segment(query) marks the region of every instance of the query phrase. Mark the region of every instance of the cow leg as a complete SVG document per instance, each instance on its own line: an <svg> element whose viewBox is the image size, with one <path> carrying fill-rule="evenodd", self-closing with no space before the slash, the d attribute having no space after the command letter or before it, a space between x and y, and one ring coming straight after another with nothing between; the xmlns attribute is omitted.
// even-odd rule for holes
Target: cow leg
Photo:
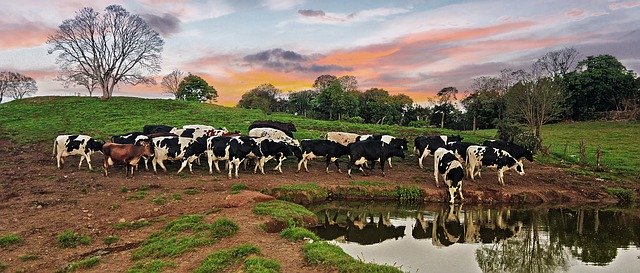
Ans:
<svg viewBox="0 0 640 273"><path fill-rule="evenodd" d="M154 157L152 161L152 166L155 174L157 174L157 167L156 169L157 161L157 157Z"/></svg>
<svg viewBox="0 0 640 273"><path fill-rule="evenodd" d="M380 162L381 168L382 176L385 177L385 173L384 169L385 167L385 163L386 159L381 158ZM373 161L374 163L375 165L375 161Z"/></svg>
<svg viewBox="0 0 640 273"><path fill-rule="evenodd" d="M84 160L86 156L87 155L82 154L84 155L81 155L79 165L78 163L78 168L80 171L82 163Z"/></svg>
<svg viewBox="0 0 640 273"><path fill-rule="evenodd" d="M213 174L212 170L213 160L212 156L207 152L207 159L209 170L209 174Z"/></svg>
<svg viewBox="0 0 640 273"><path fill-rule="evenodd" d="M177 173L179 174L186 166L188 163L188 159L184 160L183 159L181 166L181 167L178 171Z"/></svg>
<svg viewBox="0 0 640 273"><path fill-rule="evenodd" d="M325 172L328 173L329 173L329 166L331 163L331 158L327 156L326 160L325 161L326 165L325 163Z"/></svg>
<svg viewBox="0 0 640 273"><path fill-rule="evenodd" d="M282 162L287 158L283 156L283 157L280 158L279 163L277 167L278 171L282 174L283 172L281 168L282 164Z"/></svg>
<svg viewBox="0 0 640 273"><path fill-rule="evenodd" d="M439 171L438 167L439 161L437 157L434 157L434 175L436 187L439 187L439 179L438 177ZM446 184L446 179L445 182Z"/></svg>
<svg viewBox="0 0 640 273"><path fill-rule="evenodd" d="M339 173L343 173L342 172L339 166L339 161L338 163L337 157L335 161L334 159L334 164L335 164L337 168Z"/></svg>
<svg viewBox="0 0 640 273"><path fill-rule="evenodd" d="M297 167L297 171L295 172L299 172L300 171L305 159L303 155L303 158L299 161Z"/></svg>
<svg viewBox="0 0 640 273"><path fill-rule="evenodd" d="M93 170L91 163L91 155L89 154L87 155L86 156L86 160L90 170Z"/></svg>
<svg viewBox="0 0 640 273"><path fill-rule="evenodd" d="M108 160L106 157L103 164L104 174L105 175L103 176L108 177Z"/></svg>
<svg viewBox="0 0 640 273"><path fill-rule="evenodd" d="M167 170L163 163L163 160L159 160L158 163L159 165L163 170L165 173Z"/></svg>
<svg viewBox="0 0 640 273"><path fill-rule="evenodd" d="M221 173L221 169L220 171L218 160L217 160L215 161L214 162L214 166L216 167L217 173ZM229 169L228 168L228 166L226 162L225 164L225 168Z"/></svg>
<svg viewBox="0 0 640 273"><path fill-rule="evenodd" d="M260 168L263 175L265 173L263 172L261 167L262 163L262 157L260 158L256 158L254 159L255 165L253 173L256 174L258 169Z"/></svg>
<svg viewBox="0 0 640 273"><path fill-rule="evenodd" d="M236 162L234 162L235 168L235 175L236 179L239 178L238 175L238 170L241 163L241 161L238 161L238 159L233 160Z"/></svg>
<svg viewBox="0 0 640 273"><path fill-rule="evenodd" d="M146 156L144 156L143 159L144 159L145 169L146 170L148 171L149 169L148 164L149 158Z"/></svg>
<svg viewBox="0 0 640 273"><path fill-rule="evenodd" d="M391 162L392 158L391 157L387 159L387 160L389 164L389 168L393 168Z"/></svg>
<svg viewBox="0 0 640 273"><path fill-rule="evenodd" d="M232 179L232 162L231 158L230 158L227 163L226 166L227 164L228 174L228 179Z"/></svg>
<svg viewBox="0 0 640 273"><path fill-rule="evenodd" d="M449 187L449 192L450 198L449 203L452 204L454 203L454 198L456 190L457 190L456 187L450 186Z"/></svg>
<svg viewBox="0 0 640 273"><path fill-rule="evenodd" d="M424 169L423 162L424 158L426 158L428 154L427 155L428 151L426 148L425 148L420 155L418 159L419 167L422 169Z"/></svg>
<svg viewBox="0 0 640 273"><path fill-rule="evenodd" d="M474 175L475 168L475 164L473 163L471 163L468 165L467 172L469 175L472 181L475 181L475 173Z"/></svg>
<svg viewBox="0 0 640 273"><path fill-rule="evenodd" d="M459 183L458 190L460 197L461 200L465 200L464 199L462 191L462 186L463 182L461 180Z"/></svg>
<svg viewBox="0 0 640 273"><path fill-rule="evenodd" d="M504 168L502 168L498 170L498 180L501 186L502 186L506 185L504 183Z"/></svg>

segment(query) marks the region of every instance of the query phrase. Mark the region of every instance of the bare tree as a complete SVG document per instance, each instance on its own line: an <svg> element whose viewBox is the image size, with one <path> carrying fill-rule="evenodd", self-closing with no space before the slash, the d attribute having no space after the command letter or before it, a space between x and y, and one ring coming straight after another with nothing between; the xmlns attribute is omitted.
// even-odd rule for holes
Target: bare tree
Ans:
<svg viewBox="0 0 640 273"><path fill-rule="evenodd" d="M176 69L167 75L163 77L162 82L161 80L161 85L165 93L172 94L176 98L178 97L179 87L180 82L184 79L184 72L178 69Z"/></svg>
<svg viewBox="0 0 640 273"><path fill-rule="evenodd" d="M578 60L579 52L573 47L569 48L565 47L565 48L559 50L553 51L548 52L540 58L534 63L534 74L545 74L551 77L563 76L568 73L575 69L577 60Z"/></svg>
<svg viewBox="0 0 640 273"><path fill-rule="evenodd" d="M89 79L95 79L102 92L102 98L107 99L111 97L115 86L119 83L132 84L149 83L155 83L153 79L144 73L154 74L160 70L161 54L164 42L160 35L139 16L131 14L120 5L111 5L106 8L104 13L100 14L92 8L86 7L77 12L73 19L64 20L55 33L49 37L47 43L52 46L48 54L59 53L57 60L64 72L62 77L73 77L80 74Z"/></svg>
<svg viewBox="0 0 640 273"><path fill-rule="evenodd" d="M0 101L1 103L5 95L9 95L13 89L14 89L17 82L17 79L19 74L14 72L5 71L1 71L0 74Z"/></svg>
<svg viewBox="0 0 640 273"><path fill-rule="evenodd" d="M96 88L98 86L98 82L96 78L88 75L84 73L78 73L79 69L74 71L69 71L63 72L64 77L61 75L57 76L55 80L63 82L63 87L68 88L71 86L82 86L86 88L88 92L90 97L92 96L93 92Z"/></svg>
<svg viewBox="0 0 640 273"><path fill-rule="evenodd" d="M19 74L17 76L15 83L9 91L8 94L10 96L14 99L21 99L27 95L31 95L36 93L38 89L35 81L33 78Z"/></svg>

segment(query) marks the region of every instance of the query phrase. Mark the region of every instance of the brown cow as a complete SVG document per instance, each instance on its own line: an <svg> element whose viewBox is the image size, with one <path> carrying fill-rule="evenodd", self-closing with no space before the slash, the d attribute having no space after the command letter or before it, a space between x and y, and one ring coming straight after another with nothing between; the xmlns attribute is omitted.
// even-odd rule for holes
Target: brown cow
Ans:
<svg viewBox="0 0 640 273"><path fill-rule="evenodd" d="M105 176L108 176L108 167L117 164L125 164L126 172L124 177L128 177L128 171L130 165L131 169L131 176L134 177L134 169L143 155L149 157L153 155L151 148L148 142L142 142L141 145L125 144L108 143L103 146L102 151L104 155L104 164L103 164Z"/></svg>

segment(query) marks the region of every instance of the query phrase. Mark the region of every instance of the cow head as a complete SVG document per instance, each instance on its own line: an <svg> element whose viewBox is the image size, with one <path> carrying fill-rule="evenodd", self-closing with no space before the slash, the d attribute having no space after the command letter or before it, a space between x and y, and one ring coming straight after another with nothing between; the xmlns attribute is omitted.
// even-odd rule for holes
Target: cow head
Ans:
<svg viewBox="0 0 640 273"><path fill-rule="evenodd" d="M500 164L507 167L510 169L512 169L518 173L518 174L523 175L525 174L522 163L511 156L504 156L500 158L500 160L502 164Z"/></svg>
<svg viewBox="0 0 640 273"><path fill-rule="evenodd" d="M460 142L465 138L458 135L450 135L449 137L448 135L447 141L450 142Z"/></svg>
<svg viewBox="0 0 640 273"><path fill-rule="evenodd" d="M302 160L303 156L302 155L302 150L300 146L291 145L287 144L287 145L291 152L298 160Z"/></svg>
<svg viewBox="0 0 640 273"><path fill-rule="evenodd" d="M532 152L529 150L527 148L524 154L524 156L528 161L532 162L534 161Z"/></svg>
<svg viewBox="0 0 640 273"><path fill-rule="evenodd" d="M460 162L455 160L450 163L444 176L445 178L445 184L448 185L450 198L449 202L454 203L456 191L460 191L461 186L464 175L464 171Z"/></svg>
<svg viewBox="0 0 640 273"><path fill-rule="evenodd" d="M86 148L92 151L97 152L102 152L102 149L105 143L101 141L97 141L92 138L88 140Z"/></svg>

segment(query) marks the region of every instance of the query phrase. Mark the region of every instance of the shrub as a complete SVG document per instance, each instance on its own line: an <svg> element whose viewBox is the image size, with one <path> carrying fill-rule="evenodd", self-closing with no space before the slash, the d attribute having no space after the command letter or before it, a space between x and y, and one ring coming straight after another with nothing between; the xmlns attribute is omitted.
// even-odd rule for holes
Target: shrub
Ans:
<svg viewBox="0 0 640 273"><path fill-rule="evenodd" d="M237 261L242 258L250 254L256 254L260 253L260 250L256 245L246 244L230 249L226 249L220 250L209 255L205 259L195 271L196 273L213 272L221 272L229 266Z"/></svg>
<svg viewBox="0 0 640 273"><path fill-rule="evenodd" d="M247 189L247 186L243 184L234 184L230 187L230 191L232 194L236 194L242 191L243 190Z"/></svg>
<svg viewBox="0 0 640 273"><path fill-rule="evenodd" d="M352 123L364 123L364 119L362 117L358 116L353 116L355 117L349 117L344 119L344 121Z"/></svg>
<svg viewBox="0 0 640 273"><path fill-rule="evenodd" d="M85 258L85 259L70 263L64 270L63 272L72 272L78 269L86 269L91 268L97 265L100 261L101 260L99 256L91 256L93 257Z"/></svg>

